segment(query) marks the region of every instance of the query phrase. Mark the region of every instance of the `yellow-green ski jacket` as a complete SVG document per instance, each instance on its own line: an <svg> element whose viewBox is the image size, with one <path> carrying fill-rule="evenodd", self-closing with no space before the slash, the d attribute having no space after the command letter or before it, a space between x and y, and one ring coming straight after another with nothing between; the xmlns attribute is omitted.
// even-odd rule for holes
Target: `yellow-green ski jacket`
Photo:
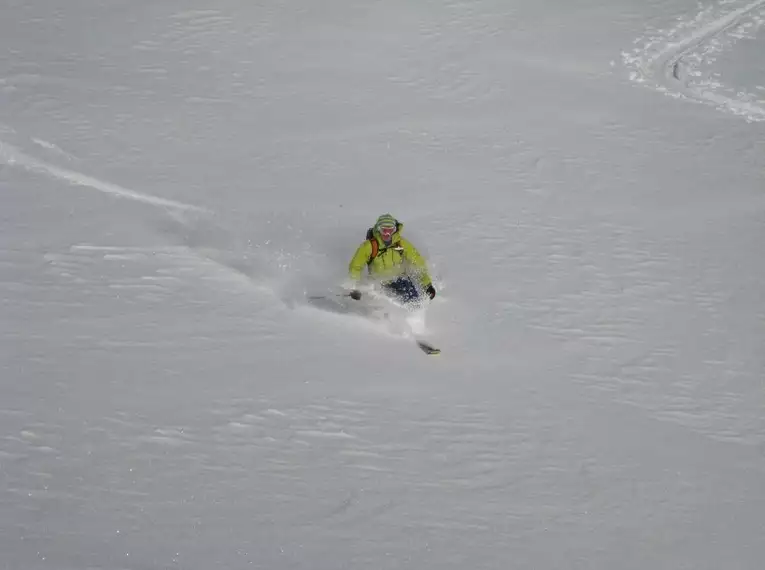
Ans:
<svg viewBox="0 0 765 570"><path fill-rule="evenodd" d="M392 280L403 275L408 275L418 280L423 289L432 284L428 273L427 265L424 259L412 244L400 236L404 225L399 222L397 230L393 235L390 245L386 247L378 231L374 228L372 239L377 240L378 252L375 258L371 259L373 252L373 247L371 240L367 240L358 247L349 265L349 277L355 284L360 281L364 268L367 267L370 275L373 279L380 281Z"/></svg>

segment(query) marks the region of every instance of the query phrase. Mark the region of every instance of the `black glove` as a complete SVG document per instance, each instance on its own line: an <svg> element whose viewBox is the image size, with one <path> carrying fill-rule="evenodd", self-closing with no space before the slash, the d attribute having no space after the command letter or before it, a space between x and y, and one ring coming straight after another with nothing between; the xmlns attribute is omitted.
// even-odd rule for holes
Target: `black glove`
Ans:
<svg viewBox="0 0 765 570"><path fill-rule="evenodd" d="M354 300L360 300L362 295L360 291L355 289L351 291L350 290L349 296Z"/></svg>
<svg viewBox="0 0 765 570"><path fill-rule="evenodd" d="M431 283L426 289L427 294L431 300L436 296L436 291L433 285Z"/></svg>

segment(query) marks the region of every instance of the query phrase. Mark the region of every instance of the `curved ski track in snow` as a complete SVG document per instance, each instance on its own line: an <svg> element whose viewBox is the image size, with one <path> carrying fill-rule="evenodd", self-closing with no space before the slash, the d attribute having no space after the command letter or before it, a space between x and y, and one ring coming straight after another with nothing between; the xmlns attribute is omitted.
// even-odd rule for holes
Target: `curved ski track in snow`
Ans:
<svg viewBox="0 0 765 570"><path fill-rule="evenodd" d="M765 7L765 0L755 0L740 8L707 20L706 15L715 8L706 8L691 21L683 20L673 28L639 38L633 43L642 45L631 52L622 52L622 58L625 65L632 70L630 78L638 83L652 83L654 87L672 96L685 98L714 105L720 109L745 117L749 121L765 121L765 101L760 101L750 94L739 92L735 98L719 92L725 86L719 85L707 88L692 85L689 79L693 69L686 59L692 53L713 41L724 33L740 26L749 18L755 18L758 24L763 24L762 19L754 16L754 11Z"/></svg>
<svg viewBox="0 0 765 570"><path fill-rule="evenodd" d="M0 162L13 166L17 166L33 172L39 172L75 185L88 187L105 193L158 207L187 211L208 212L203 208L172 200L140 193L136 191L71 170L59 167L40 160L7 143L0 141Z"/></svg>

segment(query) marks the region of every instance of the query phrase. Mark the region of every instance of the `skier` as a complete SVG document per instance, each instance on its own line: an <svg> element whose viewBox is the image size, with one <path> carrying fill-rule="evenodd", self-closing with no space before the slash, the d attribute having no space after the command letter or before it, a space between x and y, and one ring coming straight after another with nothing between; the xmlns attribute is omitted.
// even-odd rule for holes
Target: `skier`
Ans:
<svg viewBox="0 0 765 570"><path fill-rule="evenodd" d="M420 290L413 280L417 281L420 287L431 300L435 297L436 291L429 276L426 262L414 246L402 237L403 223L399 222L390 214L382 214L377 220L374 226L367 231L367 239L358 248L349 265L349 276L352 286L350 297L355 300L361 300L361 292L357 289L365 265L371 277L381 283L384 292L405 305L416 304L420 299Z"/></svg>

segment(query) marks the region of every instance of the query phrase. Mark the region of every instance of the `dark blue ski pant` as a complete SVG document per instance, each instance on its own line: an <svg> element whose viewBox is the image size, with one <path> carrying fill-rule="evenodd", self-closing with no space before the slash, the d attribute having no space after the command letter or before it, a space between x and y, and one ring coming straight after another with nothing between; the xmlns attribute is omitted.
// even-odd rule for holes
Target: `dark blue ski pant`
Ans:
<svg viewBox="0 0 765 570"><path fill-rule="evenodd" d="M408 277L400 277L395 280L382 285L383 289L385 293L402 303L406 304L418 301L420 297L417 287L414 284Z"/></svg>

